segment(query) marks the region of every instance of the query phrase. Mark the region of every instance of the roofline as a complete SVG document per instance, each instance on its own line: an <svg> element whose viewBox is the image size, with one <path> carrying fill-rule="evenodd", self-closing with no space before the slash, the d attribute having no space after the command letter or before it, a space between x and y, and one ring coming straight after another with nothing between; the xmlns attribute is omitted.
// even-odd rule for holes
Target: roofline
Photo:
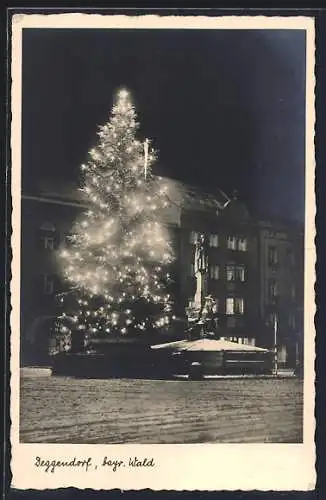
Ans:
<svg viewBox="0 0 326 500"><path fill-rule="evenodd" d="M28 200L31 201L35 201L52 204L55 204L63 206L71 206L79 208L84 208L88 210L89 206L81 203L75 202L69 202L62 200L55 199L43 197L34 196L26 195L22 195L22 199ZM173 227L173 228L177 227L177 229L181 225L176 223L172 223L169 221L166 222L164 222L164 225L168 227Z"/></svg>
<svg viewBox="0 0 326 500"><path fill-rule="evenodd" d="M232 200L226 193L219 188L217 188L217 192L209 191L205 188L188 183L181 180L166 176L154 175L157 179L169 181L180 185L180 189L191 190L198 196L210 198L218 209L221 210L225 209ZM51 189L44 189L41 184L35 191L35 194L22 194L22 198L37 201L42 201L48 203L59 204L68 206L83 207L87 208L87 205L81 199L80 201L68 196L64 197L60 193L51 192ZM78 189L78 183L72 183L71 186ZM225 200L218 200L218 192L224 199ZM180 206L183 205L183 199Z"/></svg>
<svg viewBox="0 0 326 500"><path fill-rule="evenodd" d="M82 203L70 201L60 200L56 198L51 198L43 196L38 196L26 195L22 194L22 199L34 201L40 201L40 202L56 204L67 206L72 206L80 208L88 208L88 205Z"/></svg>
<svg viewBox="0 0 326 500"><path fill-rule="evenodd" d="M298 231L304 231L305 224L299 221L294 220L290 220L278 219L272 216L269 218L266 217L262 218L256 217L256 224L259 228L263 229L267 229L271 228L280 230L289 228L294 229Z"/></svg>

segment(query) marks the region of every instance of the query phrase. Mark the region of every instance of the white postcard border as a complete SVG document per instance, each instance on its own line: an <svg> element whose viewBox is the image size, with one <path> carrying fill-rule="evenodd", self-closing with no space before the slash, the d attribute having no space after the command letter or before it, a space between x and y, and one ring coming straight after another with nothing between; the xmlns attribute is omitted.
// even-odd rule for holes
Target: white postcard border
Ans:
<svg viewBox="0 0 326 500"><path fill-rule="evenodd" d="M13 477L11 487L19 489L51 489L63 487L134 490L144 489L161 490L279 490L312 490L315 485L315 454L314 435L315 429L314 408L315 390L314 386L315 336L314 320L315 310L314 284L315 280L315 194L314 190L315 172L314 131L315 118L314 105L314 52L314 19L306 17L287 17L239 16L214 17L196 16L187 17L150 15L134 16L71 13L46 15L28 14L17 14L13 16L12 31L12 117L11 140L12 168L12 251L11 314L10 318L11 336L11 469ZM304 344L305 358L304 399L304 435L303 444L230 444L162 445L95 445L19 444L19 415L20 287L21 155L22 28L65 28L76 28L177 29L306 29L307 53L306 78L306 191L305 232L305 282L304 321L305 337ZM94 464L99 463L104 455L122 459L135 455L153 457L156 467L138 470L120 469L115 472L99 470L94 467L86 473L80 469L57 468L54 473L35 467L36 456L60 460L76 457L91 457Z"/></svg>

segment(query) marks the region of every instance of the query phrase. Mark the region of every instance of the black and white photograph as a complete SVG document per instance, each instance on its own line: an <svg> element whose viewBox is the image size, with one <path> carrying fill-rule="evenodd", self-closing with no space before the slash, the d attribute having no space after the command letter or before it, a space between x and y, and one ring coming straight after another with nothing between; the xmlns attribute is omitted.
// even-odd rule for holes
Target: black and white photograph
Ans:
<svg viewBox="0 0 326 500"><path fill-rule="evenodd" d="M12 370L17 376L17 443L27 445L134 445L133 451L118 462L107 450L97 461L86 457L56 458L54 463L40 451L34 453L30 466L38 473L73 468L84 474L89 468L149 471L157 462L153 454L137 451L137 445L310 445L311 434L305 434L305 425L313 425L313 398L306 400L313 388L314 290L314 183L313 125L312 82L309 36L314 23L305 19L279 26L257 19L252 27L231 22L217 29L194 22L184 30L166 22L160 27L113 25L107 28L90 23L31 26L27 23L20 31L20 57L19 96L12 99L20 118L14 121L18 150L12 149L14 214L19 220L12 233L17 252L12 259L20 271L12 279L17 285L12 314L12 357L17 350Z"/></svg>

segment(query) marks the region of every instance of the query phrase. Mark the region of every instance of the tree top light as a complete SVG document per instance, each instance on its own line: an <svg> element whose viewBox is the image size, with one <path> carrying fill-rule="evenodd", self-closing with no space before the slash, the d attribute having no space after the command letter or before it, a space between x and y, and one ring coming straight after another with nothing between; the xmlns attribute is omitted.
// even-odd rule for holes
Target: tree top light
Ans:
<svg viewBox="0 0 326 500"><path fill-rule="evenodd" d="M118 93L119 98L122 99L126 99L129 95L128 91L125 89L121 89Z"/></svg>

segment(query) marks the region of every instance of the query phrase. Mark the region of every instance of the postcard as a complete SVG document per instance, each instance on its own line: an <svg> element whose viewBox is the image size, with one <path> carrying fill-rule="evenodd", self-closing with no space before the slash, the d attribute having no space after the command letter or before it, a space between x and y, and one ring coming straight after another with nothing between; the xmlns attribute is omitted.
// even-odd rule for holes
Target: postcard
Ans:
<svg viewBox="0 0 326 500"><path fill-rule="evenodd" d="M11 266L11 462L12 488L45 490L65 487L132 490L313 490L315 486L314 400L315 283L314 19L309 17L237 16L110 15L94 10L94 14L16 14L12 17L11 54L12 261Z"/></svg>

